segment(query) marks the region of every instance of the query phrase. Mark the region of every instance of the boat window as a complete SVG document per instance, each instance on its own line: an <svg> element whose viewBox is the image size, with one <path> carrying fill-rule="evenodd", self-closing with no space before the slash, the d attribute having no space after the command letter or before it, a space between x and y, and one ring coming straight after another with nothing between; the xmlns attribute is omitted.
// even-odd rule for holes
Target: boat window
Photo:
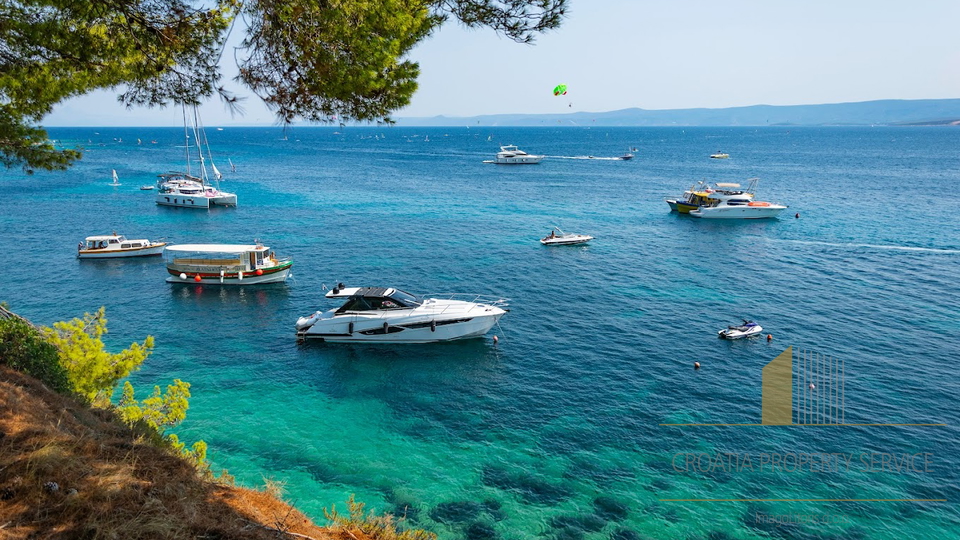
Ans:
<svg viewBox="0 0 960 540"><path fill-rule="evenodd" d="M353 296L348 299L346 303L337 310L336 313L342 313L350 311L368 311L378 309L378 308L371 305L366 298L359 296Z"/></svg>
<svg viewBox="0 0 960 540"><path fill-rule="evenodd" d="M422 302L418 297L409 293L403 291L397 290L389 297L399 302L402 306L409 307L419 306Z"/></svg>
<svg viewBox="0 0 960 540"><path fill-rule="evenodd" d="M121 247L122 249L126 249L131 248L131 244L122 244Z"/></svg>
<svg viewBox="0 0 960 540"><path fill-rule="evenodd" d="M109 242L111 244L115 244L119 243L118 241L114 239L110 239Z"/></svg>

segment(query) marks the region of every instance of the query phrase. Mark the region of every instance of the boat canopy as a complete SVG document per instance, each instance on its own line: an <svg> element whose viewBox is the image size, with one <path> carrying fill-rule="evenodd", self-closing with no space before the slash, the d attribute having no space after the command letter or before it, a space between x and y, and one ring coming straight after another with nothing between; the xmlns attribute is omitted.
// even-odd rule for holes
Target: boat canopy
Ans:
<svg viewBox="0 0 960 540"><path fill-rule="evenodd" d="M104 241L115 240L123 242L127 240L121 235L101 235L99 236L92 236L86 237L86 241L90 242L91 241Z"/></svg>
<svg viewBox="0 0 960 540"><path fill-rule="evenodd" d="M737 188L741 187L739 183L717 183L715 184L717 187L730 188Z"/></svg>
<svg viewBox="0 0 960 540"><path fill-rule="evenodd" d="M178 244L180 245L169 246L165 249L168 251L177 252L209 252L239 254L255 251L266 251L270 249L262 245L246 245L224 244Z"/></svg>

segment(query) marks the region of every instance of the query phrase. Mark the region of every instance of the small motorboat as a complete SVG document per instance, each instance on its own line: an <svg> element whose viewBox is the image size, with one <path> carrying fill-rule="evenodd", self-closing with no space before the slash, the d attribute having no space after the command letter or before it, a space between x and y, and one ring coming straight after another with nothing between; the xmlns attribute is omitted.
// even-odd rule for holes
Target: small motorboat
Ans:
<svg viewBox="0 0 960 540"><path fill-rule="evenodd" d="M77 247L77 259L96 259L133 257L161 255L167 243L163 242L152 242L146 239L128 240L125 236L114 233L108 235L90 236L85 238L84 242L80 242Z"/></svg>
<svg viewBox="0 0 960 540"><path fill-rule="evenodd" d="M743 324L738 326L729 326L726 328L719 331L718 334L719 338L724 339L739 339L759 335L764 329L758 324L752 321L744 320Z"/></svg>
<svg viewBox="0 0 960 540"><path fill-rule="evenodd" d="M583 244L595 238L588 235L569 233L565 233L558 227L554 227L550 234L544 238L540 239L540 243L544 245L570 245Z"/></svg>
<svg viewBox="0 0 960 540"><path fill-rule="evenodd" d="M710 155L710 158L717 159L725 159L729 158L729 154L721 152L722 151L718 151L715 153Z"/></svg>
<svg viewBox="0 0 960 540"><path fill-rule="evenodd" d="M635 154L629 153L627 153L625 154L618 159L623 160L628 160L633 159L634 155Z"/></svg>
<svg viewBox="0 0 960 540"><path fill-rule="evenodd" d="M147 190L153 190L155 186L151 185L143 185L138 189L146 191Z"/></svg>

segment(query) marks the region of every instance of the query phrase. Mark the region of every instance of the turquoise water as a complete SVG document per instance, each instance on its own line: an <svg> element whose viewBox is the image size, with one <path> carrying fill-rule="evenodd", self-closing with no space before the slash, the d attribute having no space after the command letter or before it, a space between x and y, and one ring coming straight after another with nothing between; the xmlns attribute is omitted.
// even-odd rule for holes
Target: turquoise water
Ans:
<svg viewBox="0 0 960 540"><path fill-rule="evenodd" d="M946 538L960 527L956 500L960 446L956 410L960 389L954 365L960 340L960 220L956 218L960 131L949 128L463 128L294 128L230 128L208 131L225 190L238 193L239 208L204 211L156 207L152 192L138 190L159 172L182 168L182 130L161 128L53 129L50 137L87 146L85 159L65 174L4 172L0 180L0 250L17 261L0 292L12 309L43 325L107 307L110 346L118 349L149 334L156 337L156 352L132 379L142 394L177 377L192 383L191 411L177 433L187 440L206 439L214 467L227 469L243 485L284 482L288 499L322 523L323 509L354 495L375 510L393 512L446 538ZM472 292L510 297L511 309L490 338L426 346L358 346L295 342L293 324L300 315L335 305L322 298L322 286L335 284L396 286L412 292ZM232 289L167 284L160 260L76 261L75 246L82 237L114 230L133 238L161 238L176 243L245 243L257 238L294 261L293 277L284 285ZM664 423L759 423L761 411L761 368L789 345L844 359L846 423L946 423L947 427L670 427ZM676 453L765 453L929 453L934 464L929 472L675 470ZM760 176L759 198L791 205L780 219L734 223L712 222L671 214L663 201L700 180L736 182ZM504 167L483 164L504 143L551 156L538 166ZM774 340L718 341L716 330L741 318L757 319ZM536 241L553 226L597 237L586 247L545 248ZM748 502L741 499L944 499L948 502ZM833 515L829 523L775 524L757 515ZM633 161L572 158L618 156L637 146ZM732 155L727 161L707 158L718 148ZM726 502L674 502L691 499L740 499ZM115 168L123 186L109 186Z"/></svg>

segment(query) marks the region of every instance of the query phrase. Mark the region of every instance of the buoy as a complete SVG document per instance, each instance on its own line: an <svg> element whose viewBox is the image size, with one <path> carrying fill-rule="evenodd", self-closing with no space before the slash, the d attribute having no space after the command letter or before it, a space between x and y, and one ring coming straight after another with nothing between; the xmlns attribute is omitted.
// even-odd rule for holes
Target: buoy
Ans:
<svg viewBox="0 0 960 540"><path fill-rule="evenodd" d="M795 218L799 218L800 217L800 213L799 212L795 214Z"/></svg>
<svg viewBox="0 0 960 540"><path fill-rule="evenodd" d="M699 362L694 362L694 368L697 370L699 370L701 366Z"/></svg>
<svg viewBox="0 0 960 540"><path fill-rule="evenodd" d="M495 335L494 334L493 339L494 344L497 344L499 340L497 335Z"/></svg>
<svg viewBox="0 0 960 540"><path fill-rule="evenodd" d="M351 321L348 325L348 332L351 336L353 334L354 330L354 323L352 322Z"/></svg>
<svg viewBox="0 0 960 540"><path fill-rule="evenodd" d="M263 270L261 269L257 269L255 273L256 273L257 276L259 276L263 275Z"/></svg>
<svg viewBox="0 0 960 540"><path fill-rule="evenodd" d="M772 341L773 337L772 334L768 334L767 337L767 341Z"/></svg>
<svg viewBox="0 0 960 540"><path fill-rule="evenodd" d="M238 273L238 280L241 280L242 282L243 277L243 273L244 272L240 271Z"/></svg>
<svg viewBox="0 0 960 540"><path fill-rule="evenodd" d="M383 330L384 334L390 333L389 332L389 324L388 322L384 322L383 325Z"/></svg>
<svg viewBox="0 0 960 540"><path fill-rule="evenodd" d="M225 276L225 271L223 270L221 270L220 275L220 283L223 283Z"/></svg>
<svg viewBox="0 0 960 540"><path fill-rule="evenodd" d="M202 279L200 275L199 274L195 276L194 281L199 283L201 280Z"/></svg>
<svg viewBox="0 0 960 540"><path fill-rule="evenodd" d="M814 390L816 388L814 384L812 382L809 386L809 389Z"/></svg>
<svg viewBox="0 0 960 540"><path fill-rule="evenodd" d="M184 273L182 273L179 275L180 279L185 280L187 279L187 275Z"/></svg>
<svg viewBox="0 0 960 540"><path fill-rule="evenodd" d="M431 332L435 332L437 327L437 325L436 320L432 320L431 323Z"/></svg>

